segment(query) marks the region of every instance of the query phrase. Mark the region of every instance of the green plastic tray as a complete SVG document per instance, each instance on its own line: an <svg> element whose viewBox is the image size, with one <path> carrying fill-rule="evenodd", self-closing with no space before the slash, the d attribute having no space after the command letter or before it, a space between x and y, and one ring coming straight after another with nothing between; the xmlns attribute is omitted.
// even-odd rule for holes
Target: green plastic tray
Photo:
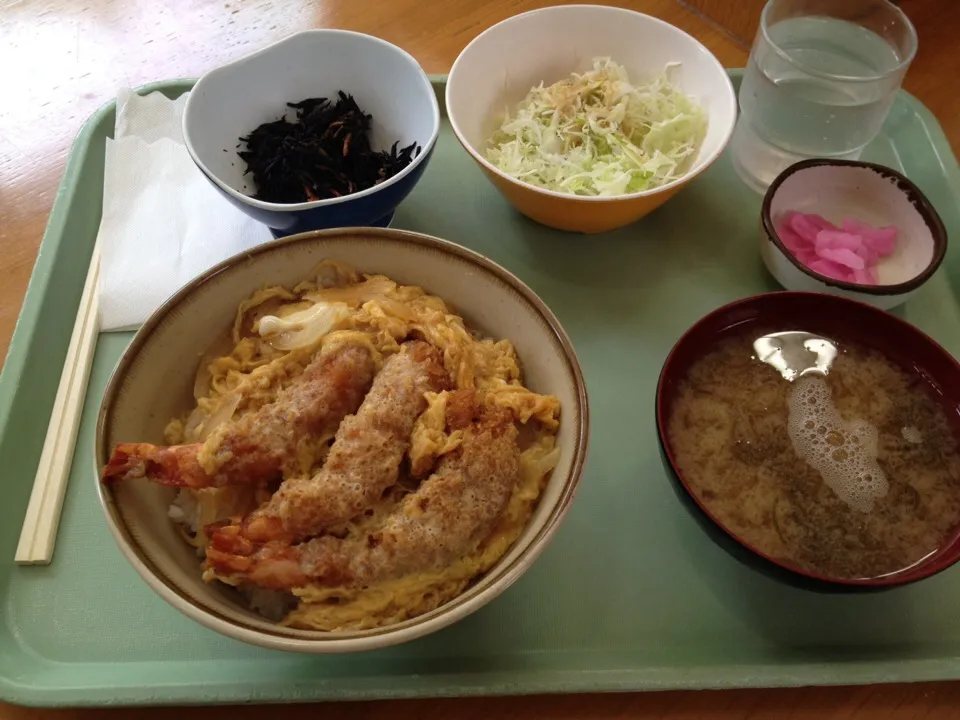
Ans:
<svg viewBox="0 0 960 720"><path fill-rule="evenodd" d="M104 141L115 124L112 103L95 114L84 127L71 153L0 382L0 451L4 496L0 511L0 698L18 703L44 706L285 701L488 694L843 684L960 678L960 567L905 589L864 597L827 597L785 588L737 564L711 542L679 505L662 469L655 440L653 405L658 370L673 343L698 317L733 299L775 288L760 264L756 233L760 199L738 181L726 156L659 211L632 227L603 236L566 235L536 225L513 212L487 182L444 124L429 171L396 215L395 226L434 234L476 249L518 274L549 304L571 335L586 374L592 406L591 454L576 501L557 537L531 571L491 605L447 630L404 646L352 656L313 657L263 650L221 637L177 613L143 583L117 550L100 513L91 469L94 421L106 380L131 335L103 334L98 343L54 560L48 567L16 567L12 560L100 217ZM954 237L960 237L958 165L936 120L918 101L901 92L880 136L864 157L902 170L929 195ZM940 271L901 312L956 354L960 353L959 242ZM175 97L191 86L186 80L149 86Z"/></svg>

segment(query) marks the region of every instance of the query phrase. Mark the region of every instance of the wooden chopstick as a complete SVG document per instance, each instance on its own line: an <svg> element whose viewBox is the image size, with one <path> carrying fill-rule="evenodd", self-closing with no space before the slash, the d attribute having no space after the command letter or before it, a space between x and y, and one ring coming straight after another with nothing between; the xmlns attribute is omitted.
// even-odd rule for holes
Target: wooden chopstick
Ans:
<svg viewBox="0 0 960 720"><path fill-rule="evenodd" d="M47 564L51 562L87 388L94 351L99 330L99 279L100 257L99 248L95 246L92 255L45 439L15 557L16 564Z"/></svg>

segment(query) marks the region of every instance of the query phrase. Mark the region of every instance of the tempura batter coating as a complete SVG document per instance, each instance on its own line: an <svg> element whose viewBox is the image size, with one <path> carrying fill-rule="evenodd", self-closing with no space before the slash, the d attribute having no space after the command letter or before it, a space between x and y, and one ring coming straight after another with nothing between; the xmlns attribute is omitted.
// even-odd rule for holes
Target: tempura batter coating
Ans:
<svg viewBox="0 0 960 720"><path fill-rule="evenodd" d="M491 531L506 506L519 478L520 458L516 428L509 413L493 407L478 408L478 416L465 428L463 445L441 460L435 473L422 483L419 489L405 497L396 511L388 516L381 527L361 538L342 540L328 535L297 545L274 542L255 549L247 556L229 554L234 546L223 537L214 539L207 552L207 566L228 581L274 589L291 589L312 584L334 587L363 586L413 573L440 570L446 564L472 551Z"/></svg>
<svg viewBox="0 0 960 720"><path fill-rule="evenodd" d="M278 539L295 542L311 537L330 525L347 521L374 505L386 489L396 483L401 462L410 445L410 436L415 420L426 407L425 393L443 390L449 382L439 351L425 342L413 341L404 344L401 352L388 359L356 414L343 420L322 469L310 478L292 478L286 481L266 505L254 513L245 524L242 534L254 541L262 542Z"/></svg>
<svg viewBox="0 0 960 720"><path fill-rule="evenodd" d="M118 445L104 471L104 482L144 477L161 484L190 488L219 487L229 484L254 484L278 478L285 463L296 457L299 443L332 430L349 414L356 411L370 386L375 372L375 364L368 349L357 346L346 346L326 355L315 358L289 386L279 393L276 400L231 422L220 432L217 450L218 466L212 473L204 469L199 458L203 443L169 446L135 443Z"/></svg>

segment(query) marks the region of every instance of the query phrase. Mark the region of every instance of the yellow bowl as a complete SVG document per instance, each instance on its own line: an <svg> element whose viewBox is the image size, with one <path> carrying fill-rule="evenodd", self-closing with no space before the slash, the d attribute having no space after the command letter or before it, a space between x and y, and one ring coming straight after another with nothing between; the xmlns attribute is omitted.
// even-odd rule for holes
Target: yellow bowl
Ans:
<svg viewBox="0 0 960 720"><path fill-rule="evenodd" d="M450 71L446 91L446 108L453 130L461 143L511 205L531 219L557 229L589 233L608 231L632 223L659 207L705 169L718 157L730 139L738 111L733 87L722 65L705 47L687 33L659 19L628 10L604 6L574 5L544 8L509 18L479 35L462 51ZM667 63L681 63L670 74L682 91L696 98L708 114L708 133L691 168L679 179L654 189L615 197L586 197L547 190L509 177L484 158L485 150L506 109L514 107L538 83L549 84L590 68L594 57L609 57L625 67L632 78L652 77L663 72Z"/></svg>

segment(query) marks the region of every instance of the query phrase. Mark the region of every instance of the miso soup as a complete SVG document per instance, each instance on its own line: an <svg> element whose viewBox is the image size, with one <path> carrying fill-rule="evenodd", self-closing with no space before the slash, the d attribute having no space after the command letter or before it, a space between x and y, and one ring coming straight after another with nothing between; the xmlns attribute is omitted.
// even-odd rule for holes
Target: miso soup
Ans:
<svg viewBox="0 0 960 720"><path fill-rule="evenodd" d="M954 426L934 390L918 371L909 371L870 348L840 339L816 337L816 342L790 347L777 339L781 335L753 330L726 337L693 364L679 387L668 422L668 435L677 468L691 491L722 525L756 550L785 564L821 576L840 579L878 578L912 568L952 541L960 522L960 463Z"/></svg>

